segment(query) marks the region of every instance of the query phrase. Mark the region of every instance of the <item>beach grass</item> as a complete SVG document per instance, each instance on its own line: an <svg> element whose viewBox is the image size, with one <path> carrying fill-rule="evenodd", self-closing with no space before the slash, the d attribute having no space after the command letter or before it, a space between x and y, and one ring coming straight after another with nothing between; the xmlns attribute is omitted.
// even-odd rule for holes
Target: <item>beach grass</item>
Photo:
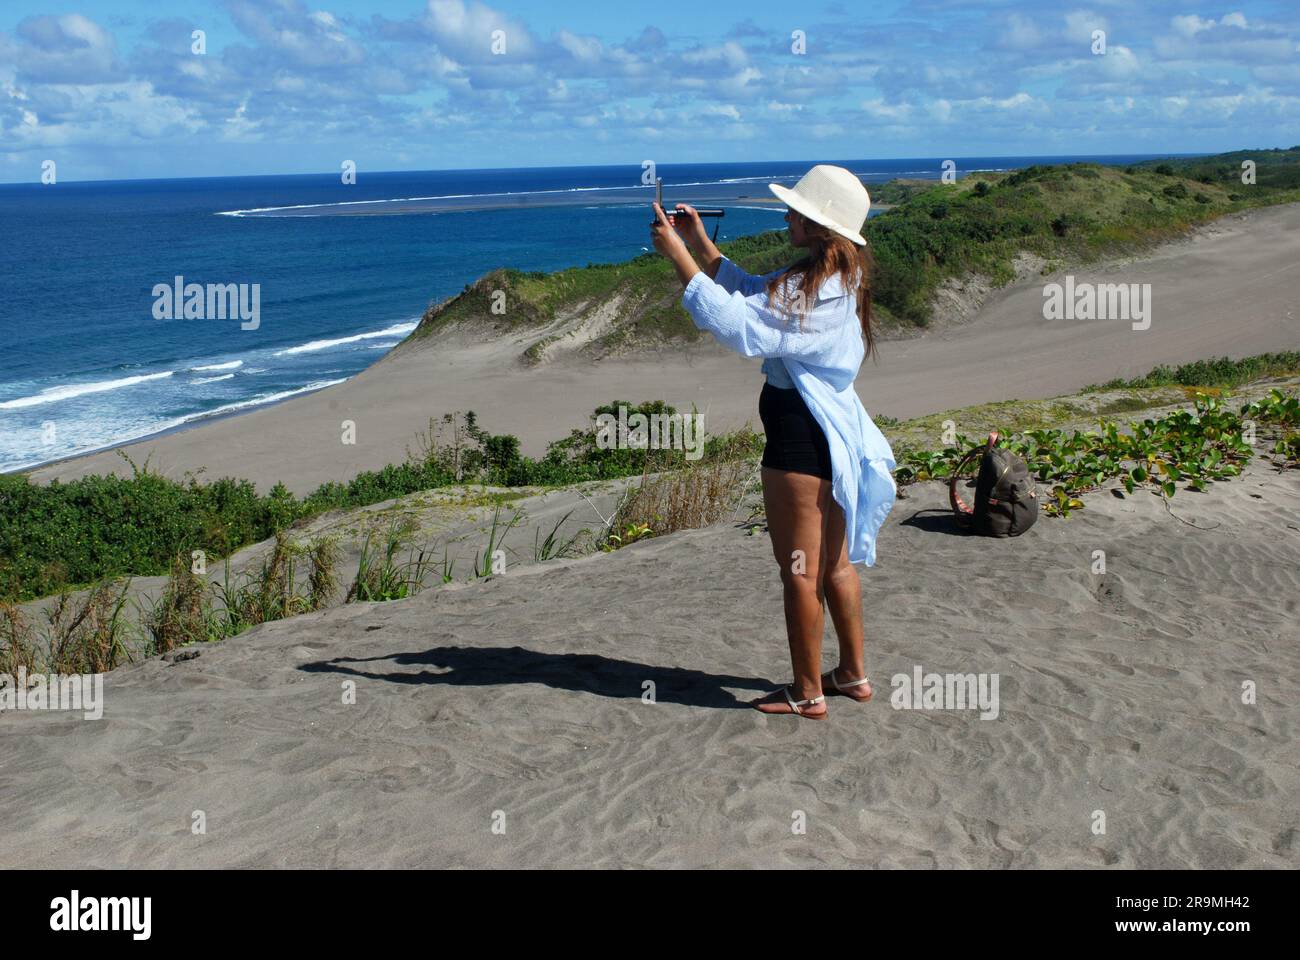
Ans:
<svg viewBox="0 0 1300 960"><path fill-rule="evenodd" d="M98 476L41 485L22 475L0 475L0 599L24 601L126 575L153 576L168 574L178 554L200 550L210 557L224 557L326 512L352 510L419 492L465 484L547 488L642 474L648 451L631 447L603 449L592 424L552 443L542 459L520 455L518 437L491 434L479 427L472 412L446 415L435 422L445 430L421 437L404 462L361 473L347 483L326 483L305 498L296 498L279 483L263 496L250 481L226 478L206 483L192 474L182 482L166 478L147 464L133 464L131 477ZM761 451L761 438L750 430L706 440L704 458L719 456L719 451ZM621 406L643 415L675 415L675 409L659 400L638 404L617 400L598 408L592 416L615 415ZM655 451L668 466L686 463L685 450ZM485 499L498 504L516 498L517 494L503 492ZM251 611L246 603L236 602L231 609Z"/></svg>
<svg viewBox="0 0 1300 960"><path fill-rule="evenodd" d="M743 434L731 437L732 449L721 451L719 456L692 461L675 469L661 469L655 458L648 458L640 482L628 490L611 517L604 541L606 549L616 549L645 538L712 525L735 514L751 483L758 475L752 449Z"/></svg>
<svg viewBox="0 0 1300 960"><path fill-rule="evenodd" d="M1102 384L1086 386L1083 392L1091 392L1130 388L1148 388L1174 385L1192 387L1233 388L1248 382L1269 377L1281 377L1300 374L1300 351L1283 351L1238 359L1222 358L1197 361L1172 367L1164 365L1158 366L1142 377L1127 379L1117 378Z"/></svg>
<svg viewBox="0 0 1300 960"><path fill-rule="evenodd" d="M28 674L51 672L65 675L107 672L131 660L134 630L132 621L126 611L130 580L102 582L78 596L71 591L63 592L44 611L44 624L38 628L15 604L0 604L0 675L16 676L21 668Z"/></svg>
<svg viewBox="0 0 1300 960"><path fill-rule="evenodd" d="M130 660L130 619L124 614L130 582L124 579L100 583L77 599L67 592L62 593L47 610L43 644L48 671L64 675L107 672Z"/></svg>

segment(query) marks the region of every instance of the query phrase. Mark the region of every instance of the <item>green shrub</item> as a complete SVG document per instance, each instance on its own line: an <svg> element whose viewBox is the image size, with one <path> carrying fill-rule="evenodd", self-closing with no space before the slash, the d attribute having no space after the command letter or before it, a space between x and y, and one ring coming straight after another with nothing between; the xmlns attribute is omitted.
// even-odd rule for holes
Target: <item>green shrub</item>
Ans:
<svg viewBox="0 0 1300 960"><path fill-rule="evenodd" d="M1100 420L1098 431L1033 430L1006 436L1001 444L1024 459L1036 481L1044 487L1041 504L1046 514L1065 516L1084 506L1078 495L1117 479L1128 494L1147 487L1168 500L1181 488L1204 492L1210 483L1238 476L1254 454L1245 437L1245 418L1287 425L1300 419L1300 401L1275 390L1265 400L1246 405L1236 414L1215 397L1197 393L1192 411L1178 410L1160 418L1130 424L1130 433L1121 432L1115 421ZM938 451L905 451L895 475L899 484L950 477L967 452L978 445L959 435L952 446ZM1289 450L1284 439L1272 450L1286 460Z"/></svg>

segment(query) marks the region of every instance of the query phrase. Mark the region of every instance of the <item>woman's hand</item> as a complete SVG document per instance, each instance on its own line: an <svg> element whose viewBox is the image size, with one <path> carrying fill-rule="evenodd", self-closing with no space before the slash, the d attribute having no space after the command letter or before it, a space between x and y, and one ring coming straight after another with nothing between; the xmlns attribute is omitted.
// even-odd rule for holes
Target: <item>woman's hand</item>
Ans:
<svg viewBox="0 0 1300 960"><path fill-rule="evenodd" d="M672 261L678 277L685 286L699 269L683 241L667 218L661 206L657 203L652 203L657 221L650 227L654 249Z"/></svg>
<svg viewBox="0 0 1300 960"><path fill-rule="evenodd" d="M654 249L670 259L675 259L677 252L687 253L685 244L657 202L652 204L657 221L651 226L651 233Z"/></svg>
<svg viewBox="0 0 1300 960"><path fill-rule="evenodd" d="M709 236L695 208L687 204L679 203L676 210L669 215L673 218L674 225L682 236L684 241L689 248L698 255L705 255L710 244Z"/></svg>

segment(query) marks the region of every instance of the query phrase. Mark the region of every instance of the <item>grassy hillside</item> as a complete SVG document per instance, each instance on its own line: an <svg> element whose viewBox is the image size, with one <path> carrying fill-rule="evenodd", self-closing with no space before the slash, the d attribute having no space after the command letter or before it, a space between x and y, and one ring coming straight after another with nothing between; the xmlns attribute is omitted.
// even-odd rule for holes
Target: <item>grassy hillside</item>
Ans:
<svg viewBox="0 0 1300 960"><path fill-rule="evenodd" d="M524 361L536 361L553 340L560 339L565 330L547 333L546 327L580 320L603 305L618 302L618 309L610 328L586 344L588 352L599 356L628 347L650 346L667 342L690 342L701 335L679 303L681 291L669 263L657 253L646 253L624 263L594 264L548 273L498 269L467 285L462 293L430 308L407 340L410 344L451 327L462 327L490 337L532 330L542 334L523 354ZM786 242L784 232L770 232L720 244L721 251L752 272L769 272L793 261L797 252ZM493 313L494 297L505 309ZM496 291L504 292L504 301L496 297Z"/></svg>
<svg viewBox="0 0 1300 960"><path fill-rule="evenodd" d="M1287 149L1243 150L1206 157L1148 161L1135 165L1137 169L1150 170L1197 181L1204 184L1222 186L1243 203L1254 204L1271 202L1267 198L1272 192L1300 189L1300 144ZM1252 185L1242 183L1243 165L1247 160L1255 163L1256 184ZM1262 191L1252 191L1252 186L1266 188Z"/></svg>
<svg viewBox="0 0 1300 960"><path fill-rule="evenodd" d="M1012 173L976 173L949 185L923 181L893 181L874 190L877 200L897 205L868 223L866 230L877 260L875 303L885 326L922 327L932 320L934 292L944 280L981 273L999 287L1015 278L1015 255L1029 251L1059 266L1141 251L1219 216L1257 206L1300 200L1300 147L1287 150L1242 151L1207 158L1157 161L1121 168L1087 164L1036 166ZM409 339L412 343L453 327L487 338L510 334L522 337L521 360L540 363L556 349L575 349L588 358L698 339L699 333L680 304L680 288L666 259L650 252L622 264L595 264L549 273L496 270L467 286L462 293L430 308ZM783 230L722 243L721 250L752 273L767 272L794 261L800 254L786 243ZM1255 160L1257 183L1241 184L1241 160ZM494 291L504 293L504 312L492 313Z"/></svg>

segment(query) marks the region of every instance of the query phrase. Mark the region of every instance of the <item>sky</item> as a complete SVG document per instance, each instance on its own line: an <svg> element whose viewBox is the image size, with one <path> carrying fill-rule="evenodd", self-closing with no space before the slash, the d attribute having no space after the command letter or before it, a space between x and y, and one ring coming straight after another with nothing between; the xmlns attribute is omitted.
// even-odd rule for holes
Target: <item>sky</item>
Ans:
<svg viewBox="0 0 1300 960"><path fill-rule="evenodd" d="M1125 0L1034 2L895 0L576 2L537 0L0 0L0 182L38 182L45 160L55 160L60 181L337 172L345 159L372 171L662 162L1209 152L1300 144L1300 8L1294 0L1216 4Z"/></svg>

